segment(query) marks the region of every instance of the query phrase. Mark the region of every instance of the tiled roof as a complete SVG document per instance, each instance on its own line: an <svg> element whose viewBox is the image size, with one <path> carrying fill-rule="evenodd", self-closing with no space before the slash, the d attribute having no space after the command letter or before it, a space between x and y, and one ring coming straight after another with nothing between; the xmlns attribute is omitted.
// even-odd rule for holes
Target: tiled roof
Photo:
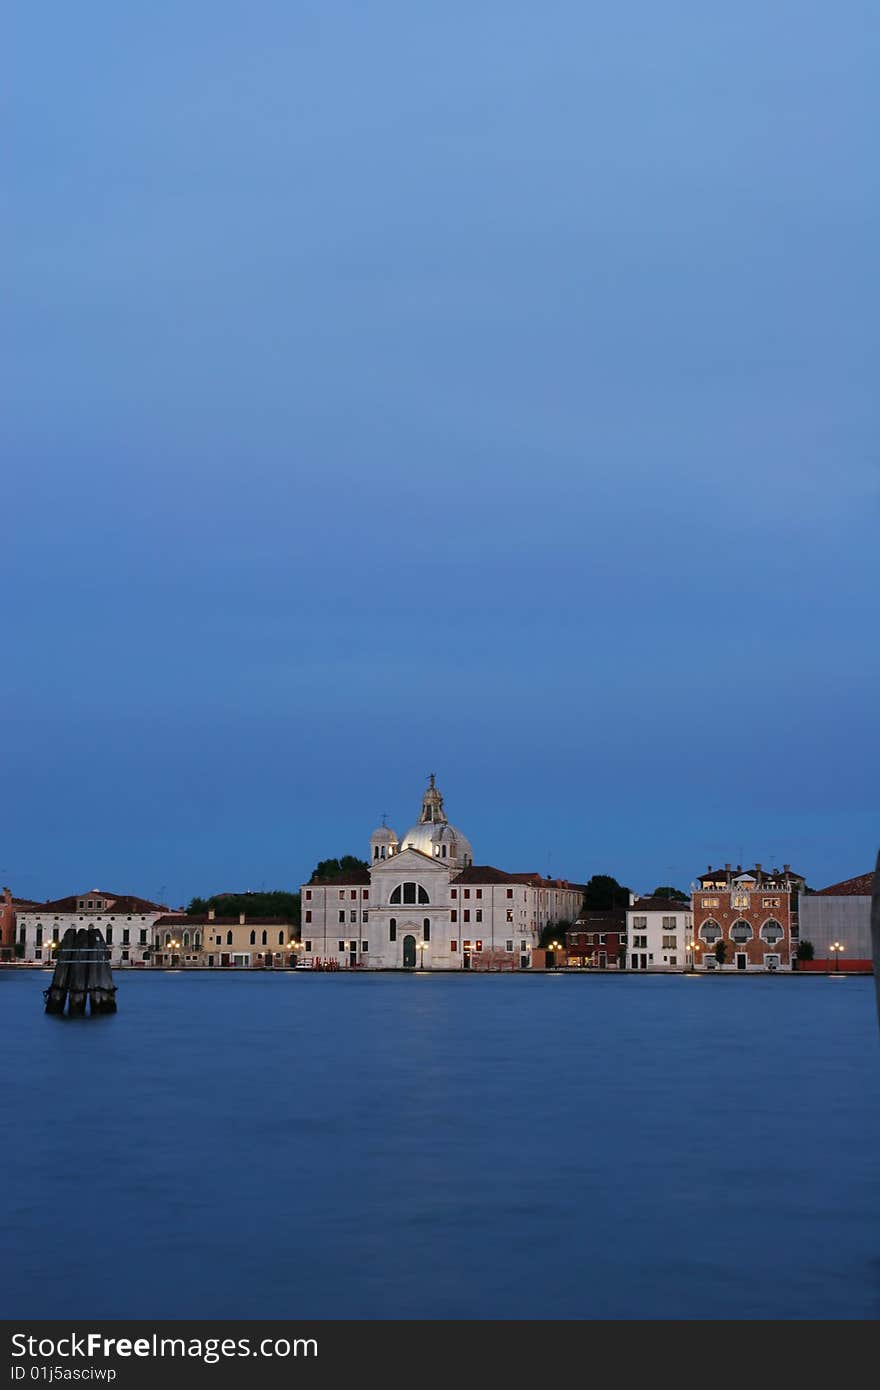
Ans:
<svg viewBox="0 0 880 1390"><path fill-rule="evenodd" d="M371 881L369 869L348 871L338 876L313 878L304 886L308 887L321 886L335 886L340 887L369 885ZM383 864L387 864L389 860L379 861Z"/></svg>
<svg viewBox="0 0 880 1390"><path fill-rule="evenodd" d="M92 889L91 893L74 895L57 900L52 900L28 905L29 910L45 914L77 913L82 910L77 906L81 902L95 901L100 898L104 905L100 910L100 915L113 915L119 913L140 913L163 912L167 910L164 905L154 903L132 895L115 895ZM95 914L98 910L94 908L84 910L90 915Z"/></svg>
<svg viewBox="0 0 880 1390"><path fill-rule="evenodd" d="M572 883L565 880L545 878L537 872L517 873L509 873L491 866L470 865L459 873L451 882L484 885L518 883L535 887L568 889L583 892L584 885Z"/></svg>
<svg viewBox="0 0 880 1390"><path fill-rule="evenodd" d="M692 908L689 900L684 901L672 898L650 896L652 897L638 898L629 908L629 912L644 912L659 911L668 913L677 912L689 912Z"/></svg>
<svg viewBox="0 0 880 1390"><path fill-rule="evenodd" d="M840 896L872 896L874 874L870 872L865 874L846 880L817 891L817 895Z"/></svg>
<svg viewBox="0 0 880 1390"><path fill-rule="evenodd" d="M583 912L578 916L574 928L580 930L593 929L610 931L626 929L626 911L622 909L613 909L611 910L599 910Z"/></svg>
<svg viewBox="0 0 880 1390"><path fill-rule="evenodd" d="M265 926L293 926L291 919L280 917L246 917L245 923L240 922L239 916L209 918L205 913L191 916L184 914L168 914L157 919L153 926L158 927L215 926L219 927L244 926L248 927Z"/></svg>

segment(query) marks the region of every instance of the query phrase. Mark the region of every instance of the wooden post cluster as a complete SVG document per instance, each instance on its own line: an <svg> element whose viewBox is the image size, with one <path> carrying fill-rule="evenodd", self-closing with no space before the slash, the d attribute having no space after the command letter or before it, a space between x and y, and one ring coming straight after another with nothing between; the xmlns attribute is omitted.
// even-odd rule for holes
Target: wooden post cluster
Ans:
<svg viewBox="0 0 880 1390"><path fill-rule="evenodd" d="M93 927L79 929L71 927L65 933L59 948L52 983L44 992L47 1014L64 1014L66 1005L68 1016L85 1016L87 1002L90 1015L114 1013L117 1009L115 987L109 962L109 951L99 930Z"/></svg>

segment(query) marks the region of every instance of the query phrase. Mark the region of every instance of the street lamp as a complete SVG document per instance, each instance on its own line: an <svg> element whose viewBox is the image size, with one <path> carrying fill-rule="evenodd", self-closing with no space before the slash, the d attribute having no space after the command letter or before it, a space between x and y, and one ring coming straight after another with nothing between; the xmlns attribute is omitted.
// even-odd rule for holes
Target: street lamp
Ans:
<svg viewBox="0 0 880 1390"><path fill-rule="evenodd" d="M418 943L417 948L421 954L419 969L424 970L424 962L425 958L424 953L428 948L428 942L422 941Z"/></svg>
<svg viewBox="0 0 880 1390"><path fill-rule="evenodd" d="M835 967L835 973L838 973L839 969L839 954L845 950L845 946L841 943L837 941L830 944L830 950L835 953L834 957Z"/></svg>
<svg viewBox="0 0 880 1390"><path fill-rule="evenodd" d="M691 940L687 945L689 956L689 969L693 972L695 969L695 955L697 947L697 944L695 940Z"/></svg>

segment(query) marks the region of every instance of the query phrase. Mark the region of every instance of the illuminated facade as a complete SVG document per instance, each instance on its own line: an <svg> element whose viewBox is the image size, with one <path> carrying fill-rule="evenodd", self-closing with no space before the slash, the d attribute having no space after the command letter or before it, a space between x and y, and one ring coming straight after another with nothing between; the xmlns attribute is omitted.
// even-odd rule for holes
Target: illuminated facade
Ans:
<svg viewBox="0 0 880 1390"><path fill-rule="evenodd" d="M728 864L721 870L708 869L692 886L693 935L695 968L745 971L791 969L793 949L793 920L796 916L797 893L804 883L802 876L792 873L788 864L781 870L765 871L759 863L750 871Z"/></svg>
<svg viewBox="0 0 880 1390"><path fill-rule="evenodd" d="M544 926L576 918L582 901L584 886L544 878L536 873L512 874L492 867L474 865L470 840L446 819L442 796L431 776L418 821L400 838L384 823L371 835L369 867L338 879L312 881L302 886L302 961L359 968L461 970L488 968L528 968Z"/></svg>

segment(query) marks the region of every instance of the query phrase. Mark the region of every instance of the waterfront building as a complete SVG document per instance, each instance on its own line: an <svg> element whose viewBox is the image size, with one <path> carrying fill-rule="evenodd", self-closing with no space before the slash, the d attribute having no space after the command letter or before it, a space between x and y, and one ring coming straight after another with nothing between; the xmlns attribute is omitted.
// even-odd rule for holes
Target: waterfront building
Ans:
<svg viewBox="0 0 880 1390"><path fill-rule="evenodd" d="M51 964L56 948L69 927L94 927L100 930L110 950L110 963L113 968L146 964L149 960L153 938L153 924L168 910L165 906L131 895L122 895L93 889L86 892L20 909L17 914L17 953L27 962Z"/></svg>
<svg viewBox="0 0 880 1390"><path fill-rule="evenodd" d="M217 916L215 908L198 915L171 914L158 918L154 925L153 966L167 968L292 968L297 960L297 928L293 922L283 917L249 917L243 912L234 917Z"/></svg>
<svg viewBox="0 0 880 1390"><path fill-rule="evenodd" d="M871 912L873 873L869 872L808 894L801 894L799 899L801 940L813 944L814 961L798 961L798 970L831 970L866 973L873 969L871 930Z"/></svg>
<svg viewBox="0 0 880 1390"><path fill-rule="evenodd" d="M793 921L797 913L797 894L805 885L805 879L784 864L783 869L764 870L760 863L748 870L726 864L723 869L709 869L692 884L692 908L694 928L694 963L697 969L716 969L744 971L790 969L793 955ZM719 943L723 943L723 962L718 960Z"/></svg>
<svg viewBox="0 0 880 1390"><path fill-rule="evenodd" d="M568 966L574 968L623 969L627 938L627 922L625 909L607 910L583 910L565 935Z"/></svg>
<svg viewBox="0 0 880 1390"><path fill-rule="evenodd" d="M626 912L627 964L630 970L680 971L692 965L693 917L690 902L674 898L651 896L635 899Z"/></svg>
<svg viewBox="0 0 880 1390"><path fill-rule="evenodd" d="M29 900L16 898L8 887L4 887L0 901L0 962L13 960L18 939L17 929L18 913L26 909L37 905Z"/></svg>
<svg viewBox="0 0 880 1390"><path fill-rule="evenodd" d="M533 873L509 873L491 866L475 866L471 841L446 817L443 798L431 775L417 822L400 838L384 822L370 836L369 867L332 879L314 879L302 887L302 937L304 962L366 968L461 970L485 968L528 968L544 927L576 918L583 898L583 886Z"/></svg>

